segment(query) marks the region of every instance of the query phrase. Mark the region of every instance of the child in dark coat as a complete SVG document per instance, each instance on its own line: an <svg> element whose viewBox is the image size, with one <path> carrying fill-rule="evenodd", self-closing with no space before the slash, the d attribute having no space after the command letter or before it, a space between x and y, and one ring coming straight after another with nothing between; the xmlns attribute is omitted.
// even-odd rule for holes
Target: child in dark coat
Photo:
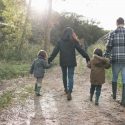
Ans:
<svg viewBox="0 0 125 125"><path fill-rule="evenodd" d="M90 90L90 100L91 102L95 91L96 91L95 105L98 105L99 103L99 99L101 92L102 84L105 83L105 69L111 68L110 67L110 63L109 59L108 59L104 57L102 57L103 54L101 49L96 48L93 53L93 56L91 60L90 59L90 63L88 63L88 67L91 69L90 78L91 85Z"/></svg>
<svg viewBox="0 0 125 125"><path fill-rule="evenodd" d="M50 67L50 66L47 62L47 55L46 51L42 50L41 49L38 53L38 55L37 59L34 60L30 70L31 75L32 74L34 74L34 76L36 79L35 88L35 92L37 96L40 96L41 95L40 92L42 80L44 76L45 70L45 69Z"/></svg>

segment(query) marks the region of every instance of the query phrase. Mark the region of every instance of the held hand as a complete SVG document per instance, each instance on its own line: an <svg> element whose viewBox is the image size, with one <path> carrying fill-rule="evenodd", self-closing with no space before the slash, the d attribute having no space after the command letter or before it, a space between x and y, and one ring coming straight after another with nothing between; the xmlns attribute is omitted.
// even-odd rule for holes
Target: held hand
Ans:
<svg viewBox="0 0 125 125"><path fill-rule="evenodd" d="M75 32L73 32L72 36L74 40L77 40L78 42L78 38Z"/></svg>
<svg viewBox="0 0 125 125"><path fill-rule="evenodd" d="M48 60L48 64L52 63L51 62L49 57Z"/></svg>
<svg viewBox="0 0 125 125"><path fill-rule="evenodd" d="M29 77L33 77L33 74L29 74Z"/></svg>
<svg viewBox="0 0 125 125"><path fill-rule="evenodd" d="M87 63L87 67L90 68L91 67L90 62L89 60Z"/></svg>
<svg viewBox="0 0 125 125"><path fill-rule="evenodd" d="M49 68L53 67L52 66L52 63L50 63L52 62L48 63Z"/></svg>

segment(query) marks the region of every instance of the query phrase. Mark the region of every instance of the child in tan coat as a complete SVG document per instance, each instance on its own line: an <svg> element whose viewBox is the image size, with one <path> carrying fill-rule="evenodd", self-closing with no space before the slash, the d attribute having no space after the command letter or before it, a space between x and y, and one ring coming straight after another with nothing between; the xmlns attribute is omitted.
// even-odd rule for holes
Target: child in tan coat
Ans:
<svg viewBox="0 0 125 125"><path fill-rule="evenodd" d="M102 84L105 83L105 69L111 68L110 67L110 63L108 59L104 57L102 57L103 54L101 49L97 48L96 48L93 53L93 56L88 64L88 67L91 69L90 78L91 85L90 90L90 100L91 102L95 91L96 91L95 105L98 105L99 103L99 101L98 103L101 92Z"/></svg>

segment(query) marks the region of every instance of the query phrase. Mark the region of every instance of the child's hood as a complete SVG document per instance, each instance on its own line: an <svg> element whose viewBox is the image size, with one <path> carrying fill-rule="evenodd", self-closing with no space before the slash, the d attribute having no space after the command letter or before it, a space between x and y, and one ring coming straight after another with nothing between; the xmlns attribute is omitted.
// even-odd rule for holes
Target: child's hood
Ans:
<svg viewBox="0 0 125 125"><path fill-rule="evenodd" d="M95 54L94 53L92 60L94 64L105 63L106 59L103 57L99 56Z"/></svg>

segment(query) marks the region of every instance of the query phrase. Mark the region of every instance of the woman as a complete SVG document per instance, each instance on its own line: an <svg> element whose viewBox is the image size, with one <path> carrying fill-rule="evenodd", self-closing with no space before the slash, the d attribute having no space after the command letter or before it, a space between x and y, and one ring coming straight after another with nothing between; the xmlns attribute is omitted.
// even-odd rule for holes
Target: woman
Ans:
<svg viewBox="0 0 125 125"><path fill-rule="evenodd" d="M60 51L60 65L62 70L63 80L64 90L67 94L67 99L70 100L72 99L71 94L73 89L73 85L74 81L73 82L74 72L75 66L77 65L76 60L76 56L75 49L85 58L86 58L87 63L90 59L87 53L81 48L76 35L72 28L68 27L67 26L64 30L64 31L61 38L58 42L49 58L48 59L48 63L52 62L52 61Z"/></svg>

